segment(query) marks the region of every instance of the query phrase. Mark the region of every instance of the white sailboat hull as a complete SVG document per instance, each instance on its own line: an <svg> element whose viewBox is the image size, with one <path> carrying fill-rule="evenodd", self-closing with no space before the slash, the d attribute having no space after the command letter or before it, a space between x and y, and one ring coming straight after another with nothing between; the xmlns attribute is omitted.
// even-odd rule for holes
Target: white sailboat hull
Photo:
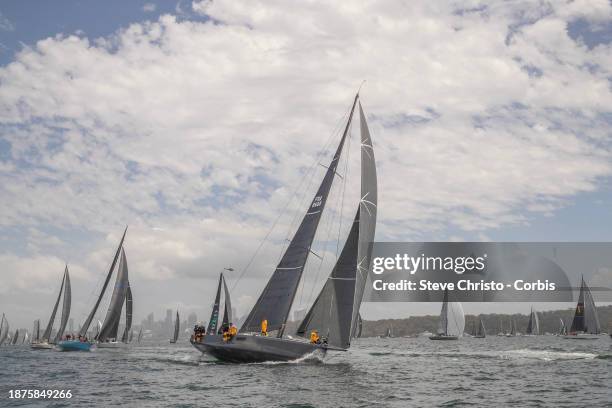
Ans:
<svg viewBox="0 0 612 408"><path fill-rule="evenodd" d="M46 342L42 342L44 343L32 343L31 346L32 349L45 350L54 348L54 345Z"/></svg>

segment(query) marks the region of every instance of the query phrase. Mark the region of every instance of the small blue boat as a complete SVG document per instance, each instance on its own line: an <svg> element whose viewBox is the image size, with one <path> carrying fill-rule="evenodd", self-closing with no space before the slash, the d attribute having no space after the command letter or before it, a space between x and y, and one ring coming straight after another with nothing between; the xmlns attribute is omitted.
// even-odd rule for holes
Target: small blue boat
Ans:
<svg viewBox="0 0 612 408"><path fill-rule="evenodd" d="M91 343L78 340L64 340L57 343L57 348L61 351L90 351L95 348L95 345Z"/></svg>

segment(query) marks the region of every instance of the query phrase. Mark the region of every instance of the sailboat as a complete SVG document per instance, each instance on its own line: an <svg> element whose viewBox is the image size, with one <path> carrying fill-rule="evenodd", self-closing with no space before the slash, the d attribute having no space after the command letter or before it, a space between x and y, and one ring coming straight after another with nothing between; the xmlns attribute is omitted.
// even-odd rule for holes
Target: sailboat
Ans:
<svg viewBox="0 0 612 408"><path fill-rule="evenodd" d="M465 324L465 316L461 304L458 302L448 302L448 289L445 289L444 294L442 307L439 322L437 334L429 337L430 340L458 340L459 336L463 335Z"/></svg>
<svg viewBox="0 0 612 408"><path fill-rule="evenodd" d="M16 329L14 334L11 340L11 345L16 345L19 337L19 329Z"/></svg>
<svg viewBox="0 0 612 408"><path fill-rule="evenodd" d="M501 318L500 318L498 323L499 329L497 336L499 336L504 337L506 334L504 330L503 322Z"/></svg>
<svg viewBox="0 0 612 408"><path fill-rule="evenodd" d="M517 336L516 327L516 323L514 319L512 318L511 317L510 324L510 332L506 333L506 337L513 337Z"/></svg>
<svg viewBox="0 0 612 408"><path fill-rule="evenodd" d="M69 273L67 265L66 265L59 293L52 312L49 321L41 339L31 342L31 348L42 350L51 349L61 340L69 318L71 306L71 287ZM60 321L60 325L56 333L55 337L51 339L53 325L55 320L55 318L62 295L63 295L62 311Z"/></svg>
<svg viewBox="0 0 612 408"><path fill-rule="evenodd" d="M392 338L394 337L392 331L392 327L388 327L385 333L381 338Z"/></svg>
<svg viewBox="0 0 612 408"><path fill-rule="evenodd" d="M557 334L557 335L562 336L567 335L567 329L564 320L561 318L559 318L560 323L559 330Z"/></svg>
<svg viewBox="0 0 612 408"><path fill-rule="evenodd" d="M178 337L179 333L180 320L179 319L179 313L177 309L176 314L173 335L173 337L168 341L173 344L177 342Z"/></svg>
<svg viewBox="0 0 612 408"><path fill-rule="evenodd" d="M193 336L191 342L197 349L221 360L232 362L288 361L314 354L325 355L328 350L346 350L357 333L359 310L371 261L372 243L375 230L377 206L376 168L372 143L363 109L359 103L361 142L361 198L357 206L356 214L346 241L337 261L316 300L298 327L296 336L285 336L286 323L291 309L332 184L337 174L337 168L359 98L359 92L355 97L340 141L323 179L300 224L270 279L236 336L224 339L222 335ZM320 334L322 341L307 341L315 332Z"/></svg>
<svg viewBox="0 0 612 408"><path fill-rule="evenodd" d="M131 291L128 276L128 270L125 250L121 247L121 259L119 265L115 284L109 305L108 310L97 337L96 338L98 348L115 348L123 346L117 339L119 324L124 303L127 303L126 310L126 323L129 319L131 324Z"/></svg>
<svg viewBox="0 0 612 408"><path fill-rule="evenodd" d="M221 271L214 303L206 332L207 335L216 335L222 333L223 328L228 328L233 323L231 313L232 313L231 300L228 287L223 273ZM222 320L221 326L218 324L221 300L222 290L224 295L224 314Z"/></svg>
<svg viewBox="0 0 612 408"><path fill-rule="evenodd" d="M0 321L0 346L7 340L9 329L9 324L6 318L4 313L2 314L2 318Z"/></svg>
<svg viewBox="0 0 612 408"><path fill-rule="evenodd" d="M539 318L537 312L535 312L531 307L529 319L525 334L529 336L536 335L540 335Z"/></svg>
<svg viewBox="0 0 612 408"><path fill-rule="evenodd" d="M26 331L22 340L22 344L26 344L28 342L29 336L28 332Z"/></svg>
<svg viewBox="0 0 612 408"><path fill-rule="evenodd" d="M123 244L127 231L127 226L126 226L100 293L90 313L81 328L78 335L78 339L65 340L58 343L58 349L61 351L90 351L95 343L87 338L88 330L95 316L110 281L112 274L119 259L121 257L114 289L104 323L99 325L99 329L95 337L96 343L98 347L104 347L103 343L108 347L118 347L119 343L116 341L120 317L123 304L127 299L127 295L129 286L127 266L127 262L123 248Z"/></svg>
<svg viewBox="0 0 612 408"><path fill-rule="evenodd" d="M486 336L486 332L484 324L482 318L479 318L479 321L477 325L474 325L473 330L471 334L473 338L485 338Z"/></svg>
<svg viewBox="0 0 612 408"><path fill-rule="evenodd" d="M134 332L133 328L131 331L130 329L130 333L128 339L128 343L131 343L133 339Z"/></svg>
<svg viewBox="0 0 612 408"><path fill-rule="evenodd" d="M138 334L137 341L139 343L141 342L143 333L142 328L143 327L141 327Z"/></svg>
<svg viewBox="0 0 612 408"><path fill-rule="evenodd" d="M594 340L599 338L599 334L602 332L593 297L589 288L586 284L582 276L579 297L575 312L571 327L568 334L563 336L563 338L568 339Z"/></svg>

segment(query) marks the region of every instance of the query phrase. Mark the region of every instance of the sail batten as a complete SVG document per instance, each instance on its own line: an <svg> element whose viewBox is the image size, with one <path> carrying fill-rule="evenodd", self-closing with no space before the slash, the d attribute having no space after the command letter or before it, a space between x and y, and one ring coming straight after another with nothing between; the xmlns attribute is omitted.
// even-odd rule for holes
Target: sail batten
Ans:
<svg viewBox="0 0 612 408"><path fill-rule="evenodd" d="M346 138L349 132L358 97L356 94L342 137L323 179L308 209L273 274L241 328L240 332L249 332L258 331L263 320L268 320L268 330L272 331L283 328L286 322L301 279L302 275L328 196L335 177L337 168Z"/></svg>

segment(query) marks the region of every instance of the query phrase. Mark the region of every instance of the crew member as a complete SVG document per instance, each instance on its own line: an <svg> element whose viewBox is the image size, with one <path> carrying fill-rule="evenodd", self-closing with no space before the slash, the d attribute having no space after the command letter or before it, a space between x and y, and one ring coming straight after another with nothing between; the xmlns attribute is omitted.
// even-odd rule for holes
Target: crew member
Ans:
<svg viewBox="0 0 612 408"><path fill-rule="evenodd" d="M230 339L237 335L237 327L233 324L232 324L229 330L229 333Z"/></svg>
<svg viewBox="0 0 612 408"><path fill-rule="evenodd" d="M263 336L267 336L267 331L268 323L267 319L264 319L261 324L261 335Z"/></svg>
<svg viewBox="0 0 612 408"><path fill-rule="evenodd" d="M313 330L310 335L310 340L311 344L320 344L320 338L318 333L317 330Z"/></svg>

